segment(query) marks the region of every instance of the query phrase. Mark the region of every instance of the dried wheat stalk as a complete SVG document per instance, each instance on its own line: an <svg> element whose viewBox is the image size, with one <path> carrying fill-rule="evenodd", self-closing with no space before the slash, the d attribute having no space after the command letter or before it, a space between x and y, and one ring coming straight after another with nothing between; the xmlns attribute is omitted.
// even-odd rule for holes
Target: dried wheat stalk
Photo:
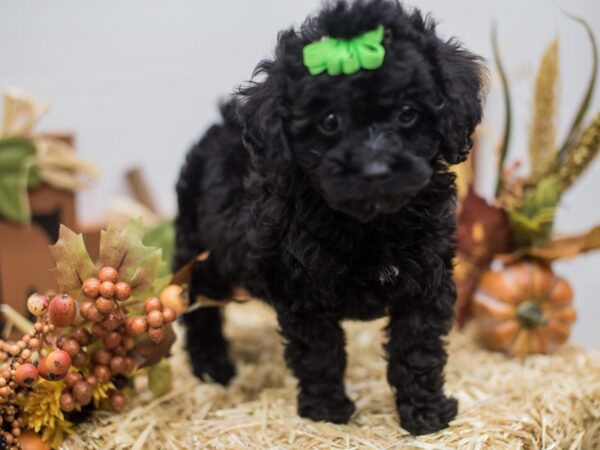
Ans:
<svg viewBox="0 0 600 450"><path fill-rule="evenodd" d="M572 185L594 159L597 155L600 149L600 113L598 112L592 122L582 134L578 144L568 153L567 160L557 168L557 175L562 189L565 190Z"/></svg>
<svg viewBox="0 0 600 450"><path fill-rule="evenodd" d="M532 177L536 179L545 174L556 158L556 127L559 69L559 50L557 38L548 47L543 56L537 76L534 95L533 118L528 143Z"/></svg>

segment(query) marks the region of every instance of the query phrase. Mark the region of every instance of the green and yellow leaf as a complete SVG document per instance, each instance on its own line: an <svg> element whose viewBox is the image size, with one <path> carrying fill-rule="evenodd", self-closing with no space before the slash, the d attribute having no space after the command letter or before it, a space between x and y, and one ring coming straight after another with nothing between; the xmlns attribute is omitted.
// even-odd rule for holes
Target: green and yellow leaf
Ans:
<svg viewBox="0 0 600 450"><path fill-rule="evenodd" d="M162 250L144 245L142 241L145 232L141 219L134 219L121 231L111 226L101 233L99 257L99 266L113 266L119 273L120 278L130 284L132 288L132 298L143 298L150 295L154 295L167 284L170 278L168 275L160 276L164 273L166 264L162 258Z"/></svg>
<svg viewBox="0 0 600 450"><path fill-rule="evenodd" d="M501 257L502 262L506 264L510 264L526 257L532 257L538 260L541 260L549 264L556 260L572 258L582 253L588 252L596 250L600 250L600 226L596 226L587 232L579 235L561 237L553 239L542 246L521 248L510 254Z"/></svg>
<svg viewBox="0 0 600 450"><path fill-rule="evenodd" d="M172 374L170 364L168 359L162 359L158 364L150 366L146 369L148 378L148 387L155 397L159 397L169 392L172 388Z"/></svg>
<svg viewBox="0 0 600 450"><path fill-rule="evenodd" d="M30 170L33 164L34 157L36 153L36 149L33 142L29 139L18 137L0 139L0 216L10 221L20 224L28 223L30 219L29 203L27 189Z"/></svg>
<svg viewBox="0 0 600 450"><path fill-rule="evenodd" d="M146 230L143 237L143 243L148 246L158 248L162 250L162 259L166 264L163 271L160 275L162 276L170 274L174 252L175 244L175 229L173 220L165 220L157 225Z"/></svg>
<svg viewBox="0 0 600 450"><path fill-rule="evenodd" d="M68 294L77 299L82 299L81 288L83 281L88 278L96 276L98 269L91 259L85 246L82 234L77 234L62 224L59 231L59 238L56 244L49 247L51 255L56 264L53 273L59 287L60 291Z"/></svg>
<svg viewBox="0 0 600 450"><path fill-rule="evenodd" d="M560 191L558 181L553 177L545 177L530 191L525 196L522 205L508 212L510 225L513 238L513 246L517 249L523 247L542 245L549 240L552 234L556 209L560 196Z"/></svg>

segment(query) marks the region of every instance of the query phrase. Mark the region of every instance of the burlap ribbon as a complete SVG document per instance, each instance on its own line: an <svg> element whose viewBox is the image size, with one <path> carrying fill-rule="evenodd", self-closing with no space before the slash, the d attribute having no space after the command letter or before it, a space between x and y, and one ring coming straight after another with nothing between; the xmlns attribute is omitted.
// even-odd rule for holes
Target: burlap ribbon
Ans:
<svg viewBox="0 0 600 450"><path fill-rule="evenodd" d="M18 89L11 88L5 91L3 97L4 109L2 129L0 133L0 138L17 137L24 137L30 139L34 142L37 152L34 159L33 164L38 167L43 180L50 185L60 189L77 190L87 187L99 177L100 173L97 167L78 158L72 146L56 138L35 134L34 129L39 120L51 108L48 103L39 101L31 95Z"/></svg>

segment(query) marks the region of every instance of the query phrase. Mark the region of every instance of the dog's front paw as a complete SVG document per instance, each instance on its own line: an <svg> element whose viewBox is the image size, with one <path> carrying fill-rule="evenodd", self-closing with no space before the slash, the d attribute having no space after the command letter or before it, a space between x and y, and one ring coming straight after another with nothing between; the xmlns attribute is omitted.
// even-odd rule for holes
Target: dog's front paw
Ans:
<svg viewBox="0 0 600 450"><path fill-rule="evenodd" d="M448 426L449 422L456 417L458 407L455 399L441 395L435 399L428 399L425 401L416 399L403 401L398 403L397 407L400 418L400 425L406 430L415 435L419 435L431 433L438 431Z"/></svg>
<svg viewBox="0 0 600 450"><path fill-rule="evenodd" d="M211 358L205 355L205 357L198 359L192 359L191 362L194 375L199 378L206 381L213 381L226 386L236 374L235 368L226 355L218 355Z"/></svg>
<svg viewBox="0 0 600 450"><path fill-rule="evenodd" d="M326 396L320 396L312 394L308 394L301 392L298 397L298 414L303 417L316 421L326 421L341 424L347 423L355 410L353 402L342 392L337 393Z"/></svg>

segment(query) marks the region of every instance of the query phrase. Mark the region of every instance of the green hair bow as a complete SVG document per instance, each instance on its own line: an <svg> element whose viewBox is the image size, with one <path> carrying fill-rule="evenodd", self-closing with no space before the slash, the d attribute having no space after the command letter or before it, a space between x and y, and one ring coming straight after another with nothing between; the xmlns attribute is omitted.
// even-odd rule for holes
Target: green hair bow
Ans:
<svg viewBox="0 0 600 450"><path fill-rule="evenodd" d="M303 50L303 61L311 75L317 75L325 71L332 76L343 74L350 75L362 69L375 70L383 64L385 49L381 43L384 35L384 26L378 26L377 28L349 40L326 37L319 41L306 45Z"/></svg>

